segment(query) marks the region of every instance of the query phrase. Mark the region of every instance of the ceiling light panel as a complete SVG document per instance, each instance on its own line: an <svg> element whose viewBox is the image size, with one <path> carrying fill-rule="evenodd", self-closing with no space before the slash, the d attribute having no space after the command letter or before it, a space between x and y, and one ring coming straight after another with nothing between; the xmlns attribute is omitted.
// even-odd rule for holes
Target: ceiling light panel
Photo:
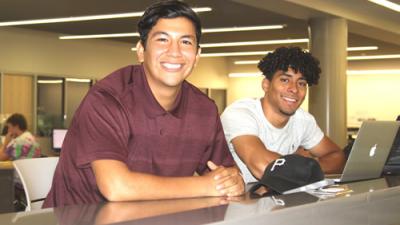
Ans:
<svg viewBox="0 0 400 225"><path fill-rule="evenodd" d="M369 1L382 6L395 11L400 12L400 5L390 1L386 0L369 0Z"/></svg>
<svg viewBox="0 0 400 225"><path fill-rule="evenodd" d="M274 25L256 26L237 27L215 28L206 28L202 29L202 32L205 33L212 33L229 32L248 31L264 30L277 29L282 29L286 27L285 23L281 25Z"/></svg>
<svg viewBox="0 0 400 225"><path fill-rule="evenodd" d="M272 40L254 41L234 42L211 43L207 43L201 44L199 45L203 48L222 47L242 46L262 45L284 44L299 43L308 43L309 39L305 39L288 39Z"/></svg>
<svg viewBox="0 0 400 225"><path fill-rule="evenodd" d="M82 16L72 17L56 18L42 19L28 20L14 21L4 22L0 22L0 26L11 26L26 25L41 24L54 23L71 22L84 21L95 20L114 19L121 18L140 17L143 15L144 11L139 12L122 13L114 14L106 14L100 15ZM196 12L207 12L212 10L212 8L208 7L202 7L200 8L194 8L192 9Z"/></svg>
<svg viewBox="0 0 400 225"><path fill-rule="evenodd" d="M362 46L358 47L349 47L348 46L347 51L365 51L374 50L378 50L378 46Z"/></svg>
<svg viewBox="0 0 400 225"><path fill-rule="evenodd" d="M373 55L357 56L348 56L347 59L351 61L354 60L361 60L378 59L391 59L400 58L400 54L392 54L388 55Z"/></svg>
<svg viewBox="0 0 400 225"><path fill-rule="evenodd" d="M243 56L260 55L264 55L272 51L252 51L250 52L230 52L212 53L201 53L201 57L215 57L232 56Z"/></svg>
<svg viewBox="0 0 400 225"><path fill-rule="evenodd" d="M230 73L229 72L228 77L232 78L243 77L258 77L262 76L262 73Z"/></svg>
<svg viewBox="0 0 400 225"><path fill-rule="evenodd" d="M400 75L400 70L347 70L347 74L350 75Z"/></svg>
<svg viewBox="0 0 400 225"><path fill-rule="evenodd" d="M286 27L286 25L268 25L264 26L256 26L236 27L214 28L204 28L202 29L202 33L212 33L229 32L250 31L260 30L279 29ZM136 32L132 32L134 33L129 33L107 34L103 34L81 35L76 35L60 36L59 39L81 39L102 38L108 38L129 37L138 37L140 33Z"/></svg>
<svg viewBox="0 0 400 225"><path fill-rule="evenodd" d="M127 37L131 37L136 36L134 37L139 37L139 33L116 33L112 34L102 34L84 35L74 35L64 36L60 36L59 39L67 40L68 39L89 39L106 38L112 38Z"/></svg>

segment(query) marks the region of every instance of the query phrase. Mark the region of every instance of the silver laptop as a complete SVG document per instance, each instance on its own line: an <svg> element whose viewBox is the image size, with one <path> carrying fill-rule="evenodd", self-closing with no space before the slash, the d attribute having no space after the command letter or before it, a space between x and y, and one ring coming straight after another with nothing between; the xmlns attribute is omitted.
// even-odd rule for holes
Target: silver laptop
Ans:
<svg viewBox="0 0 400 225"><path fill-rule="evenodd" d="M346 182L378 178L381 176L383 168L388 156L398 130L400 126L400 121L364 121L359 130L342 174L334 176L328 175L325 177L328 179L332 179L336 182Z"/></svg>

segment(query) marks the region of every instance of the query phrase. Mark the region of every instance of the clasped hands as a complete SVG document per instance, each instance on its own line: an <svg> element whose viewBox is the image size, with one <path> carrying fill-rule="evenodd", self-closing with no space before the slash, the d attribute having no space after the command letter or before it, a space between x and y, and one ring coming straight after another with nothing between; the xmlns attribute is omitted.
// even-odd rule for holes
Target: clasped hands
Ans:
<svg viewBox="0 0 400 225"><path fill-rule="evenodd" d="M245 185L241 174L239 170L236 166L227 168L223 166L217 166L212 162L208 160L207 165L211 170L206 176L211 179L213 190L211 190L211 195L216 196L226 196L230 197L239 196L244 194Z"/></svg>

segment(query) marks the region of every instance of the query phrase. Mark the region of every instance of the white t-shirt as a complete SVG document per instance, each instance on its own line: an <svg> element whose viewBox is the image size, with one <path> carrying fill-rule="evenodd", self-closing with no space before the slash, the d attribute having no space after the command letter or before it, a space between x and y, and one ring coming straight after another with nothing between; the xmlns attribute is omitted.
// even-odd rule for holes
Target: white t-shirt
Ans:
<svg viewBox="0 0 400 225"><path fill-rule="evenodd" d="M312 115L300 108L290 118L287 124L282 128L276 128L268 121L264 115L260 99L243 99L235 102L226 108L226 109L221 116L221 119L226 138L231 152L243 175L245 183L258 181L252 175L248 169L238 156L235 151L231 142L236 137L246 135L253 135L259 137L266 147L268 149L282 155L293 154L300 146L306 149L310 149L317 145L322 139L324 135Z"/></svg>

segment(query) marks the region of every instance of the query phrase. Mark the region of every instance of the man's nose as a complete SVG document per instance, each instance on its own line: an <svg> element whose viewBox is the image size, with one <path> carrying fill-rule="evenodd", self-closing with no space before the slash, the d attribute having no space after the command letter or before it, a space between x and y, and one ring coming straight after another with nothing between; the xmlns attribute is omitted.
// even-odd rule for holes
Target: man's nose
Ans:
<svg viewBox="0 0 400 225"><path fill-rule="evenodd" d="M288 90L291 92L296 93L298 92L298 86L296 82L289 82L288 86Z"/></svg>
<svg viewBox="0 0 400 225"><path fill-rule="evenodd" d="M168 51L168 55L174 56L175 57L180 56L181 52L180 49L180 47L179 43L175 42L171 42L171 44L169 46Z"/></svg>

